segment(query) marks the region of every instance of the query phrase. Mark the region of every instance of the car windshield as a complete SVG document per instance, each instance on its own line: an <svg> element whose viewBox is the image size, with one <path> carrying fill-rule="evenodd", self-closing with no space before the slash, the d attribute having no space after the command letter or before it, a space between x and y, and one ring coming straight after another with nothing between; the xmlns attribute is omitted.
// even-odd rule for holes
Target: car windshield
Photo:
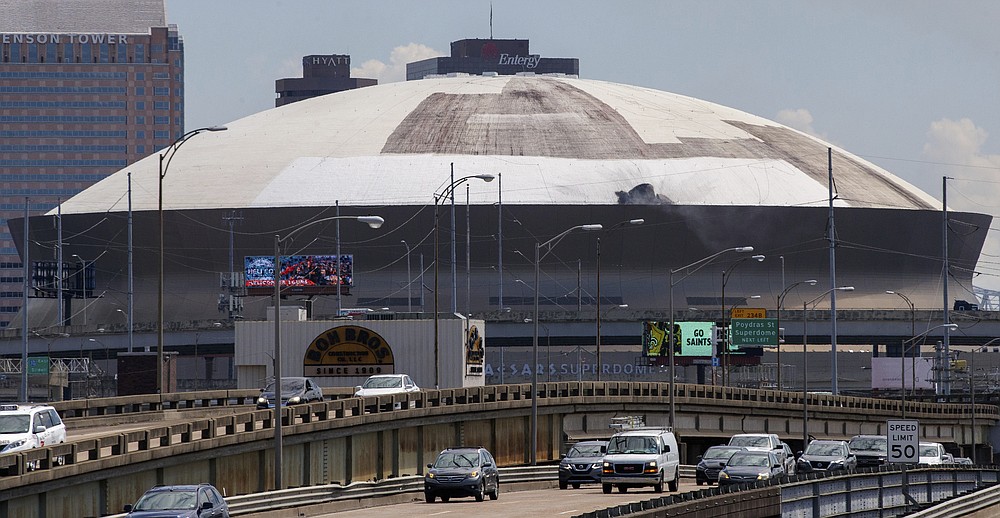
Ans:
<svg viewBox="0 0 1000 518"><path fill-rule="evenodd" d="M609 443L607 450L607 454L652 454L659 453L655 439L651 437L639 436L620 436L618 437L613 437Z"/></svg>
<svg viewBox="0 0 1000 518"><path fill-rule="evenodd" d="M282 379L281 388L283 395L289 393L302 392L304 389L304 380L300 379ZM273 380L267 384L264 390L266 392L274 392L275 386Z"/></svg>
<svg viewBox="0 0 1000 518"><path fill-rule="evenodd" d="M939 451L937 445L920 445L919 450L919 456L924 457L939 457Z"/></svg>
<svg viewBox="0 0 1000 518"><path fill-rule="evenodd" d="M727 466L769 466L769 459L767 455L764 455L742 452L733 455L727 464Z"/></svg>
<svg viewBox="0 0 1000 518"><path fill-rule="evenodd" d="M887 453L887 439L884 437L856 437L851 440L849 444L849 449L857 451L875 451L883 453Z"/></svg>
<svg viewBox="0 0 1000 518"><path fill-rule="evenodd" d="M197 499L196 494L193 490L183 491L169 491L165 490L148 493L139 499L134 508L137 511L160 510L188 510L197 508Z"/></svg>
<svg viewBox="0 0 1000 518"><path fill-rule="evenodd" d="M370 377L363 383L363 388L368 389L395 388L402 387L402 379L399 377Z"/></svg>
<svg viewBox="0 0 1000 518"><path fill-rule="evenodd" d="M703 455L702 459L709 460L728 459L741 450L734 448L709 448Z"/></svg>
<svg viewBox="0 0 1000 518"><path fill-rule="evenodd" d="M478 452L443 452L438 457L434 465L435 468L474 468L480 466L480 458Z"/></svg>
<svg viewBox="0 0 1000 518"><path fill-rule="evenodd" d="M26 433L29 431L30 415L5 415L0 417L0 433L8 434L15 433Z"/></svg>
<svg viewBox="0 0 1000 518"><path fill-rule="evenodd" d="M735 436L731 438L730 444L731 446L752 447L770 447L770 442L767 437L757 436Z"/></svg>
<svg viewBox="0 0 1000 518"><path fill-rule="evenodd" d="M844 454L842 445L838 443L824 443L812 442L807 448L805 452L806 455L827 456L840 456Z"/></svg>
<svg viewBox="0 0 1000 518"><path fill-rule="evenodd" d="M569 450L566 456L570 458L585 457L599 457L603 455L600 444L588 444L586 445L576 445Z"/></svg>

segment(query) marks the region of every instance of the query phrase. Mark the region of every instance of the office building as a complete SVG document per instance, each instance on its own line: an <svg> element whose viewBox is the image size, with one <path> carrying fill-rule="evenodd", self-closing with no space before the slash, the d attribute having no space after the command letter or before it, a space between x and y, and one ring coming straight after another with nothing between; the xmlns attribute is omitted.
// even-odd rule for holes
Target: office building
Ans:
<svg viewBox="0 0 1000 518"><path fill-rule="evenodd" d="M302 57L303 78L288 78L276 80L275 85L276 98L274 107L278 107L305 99L347 90L376 85L377 79L350 78L351 59L349 55L334 55L311 55Z"/></svg>
<svg viewBox="0 0 1000 518"><path fill-rule="evenodd" d="M509 39L463 39L451 43L451 56L431 58L407 64L407 80L416 80L432 75L445 75L454 73L510 75L521 73L579 75L579 58L551 58L529 53L529 40Z"/></svg>
<svg viewBox="0 0 1000 518"><path fill-rule="evenodd" d="M11 218L23 219L26 204L29 215L41 214L136 161L167 146L184 131L183 42L175 26L167 25L163 0L0 0L0 159L0 327L7 327L22 305L24 269L18 251L23 245L14 241L7 223ZM100 251L82 249L63 256L65 282L76 282L79 275ZM29 262L57 260L56 242L47 242L29 257ZM115 188L125 198L128 187L124 176ZM66 321L80 321L67 313ZM93 278L83 283L93 285Z"/></svg>

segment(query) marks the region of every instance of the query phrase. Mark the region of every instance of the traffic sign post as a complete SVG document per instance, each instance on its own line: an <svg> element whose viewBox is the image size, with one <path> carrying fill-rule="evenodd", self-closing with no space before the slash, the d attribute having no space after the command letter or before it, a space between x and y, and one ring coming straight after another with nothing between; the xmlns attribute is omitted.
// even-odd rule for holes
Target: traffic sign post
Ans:
<svg viewBox="0 0 1000 518"><path fill-rule="evenodd" d="M919 422L915 420L887 420L887 462L901 464L902 486L902 492L904 499L904 513L909 511L911 504L917 504L916 500L909 494L908 485L908 475L906 469L908 464L917 464L919 460Z"/></svg>
<svg viewBox="0 0 1000 518"><path fill-rule="evenodd" d="M888 463L905 464L917 464L919 460L919 424L917 420L887 420L887 459Z"/></svg>

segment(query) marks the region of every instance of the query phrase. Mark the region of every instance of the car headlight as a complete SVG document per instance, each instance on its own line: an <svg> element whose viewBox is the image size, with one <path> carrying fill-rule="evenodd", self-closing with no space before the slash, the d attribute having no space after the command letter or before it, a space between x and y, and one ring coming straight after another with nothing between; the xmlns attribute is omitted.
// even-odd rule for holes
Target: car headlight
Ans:
<svg viewBox="0 0 1000 518"><path fill-rule="evenodd" d="M844 463L843 459L838 461L830 462L829 467L833 468L834 467L843 467Z"/></svg>
<svg viewBox="0 0 1000 518"><path fill-rule="evenodd" d="M476 470L469 473L468 477L471 478L478 478L479 474L478 470Z"/></svg>
<svg viewBox="0 0 1000 518"><path fill-rule="evenodd" d="M656 468L657 466L657 465L656 461L652 461L647 465L652 468Z"/></svg>
<svg viewBox="0 0 1000 518"><path fill-rule="evenodd" d="M432 472L430 472L426 474L426 478L433 479L435 478L435 474Z"/></svg>
<svg viewBox="0 0 1000 518"><path fill-rule="evenodd" d="M763 473L759 473L757 479L760 480L766 480L770 478L770 473L766 472L761 472Z"/></svg>
<svg viewBox="0 0 1000 518"><path fill-rule="evenodd" d="M299 396L290 397L287 401L288 404L297 404L301 402L301 397Z"/></svg>
<svg viewBox="0 0 1000 518"><path fill-rule="evenodd" d="M266 404L268 403L268 399L265 397L262 396L258 398L257 403L260 404Z"/></svg>
<svg viewBox="0 0 1000 518"><path fill-rule="evenodd" d="M727 479L729 478L729 474L727 472L723 471L722 470L719 474L719 478L722 479Z"/></svg>

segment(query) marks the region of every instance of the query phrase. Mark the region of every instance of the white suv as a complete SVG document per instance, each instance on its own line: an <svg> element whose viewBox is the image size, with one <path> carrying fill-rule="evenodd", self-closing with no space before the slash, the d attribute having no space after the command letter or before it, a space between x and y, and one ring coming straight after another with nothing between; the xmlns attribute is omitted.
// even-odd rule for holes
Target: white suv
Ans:
<svg viewBox="0 0 1000 518"><path fill-rule="evenodd" d="M611 493L612 486L616 486L619 492L625 493L629 487L653 486L655 492L662 492L664 482L668 483L669 491L677 491L679 480L679 454L675 436L669 428L639 428L616 433L610 438L603 461L601 478L603 493Z"/></svg>
<svg viewBox="0 0 1000 518"><path fill-rule="evenodd" d="M0 404L0 454L15 452L66 442L66 428L55 409L51 406L45 405L34 405ZM38 466L28 465L28 469L34 469ZM56 461L61 462L61 458Z"/></svg>

